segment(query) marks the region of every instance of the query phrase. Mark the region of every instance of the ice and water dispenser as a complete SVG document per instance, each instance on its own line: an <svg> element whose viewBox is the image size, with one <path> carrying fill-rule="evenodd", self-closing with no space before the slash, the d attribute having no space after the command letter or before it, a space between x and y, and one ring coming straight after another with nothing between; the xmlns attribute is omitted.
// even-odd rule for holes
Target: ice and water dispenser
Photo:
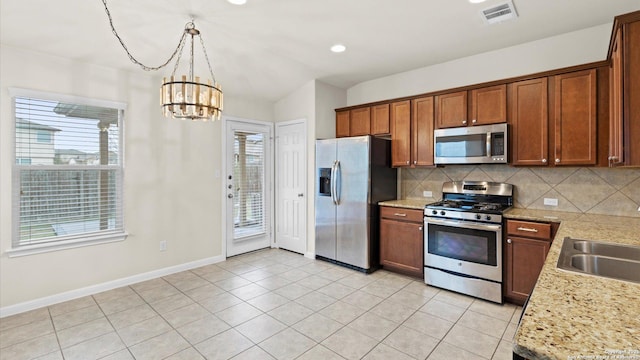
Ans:
<svg viewBox="0 0 640 360"><path fill-rule="evenodd" d="M319 180L319 195L322 196L331 196L331 168L319 168L319 174L318 172Z"/></svg>

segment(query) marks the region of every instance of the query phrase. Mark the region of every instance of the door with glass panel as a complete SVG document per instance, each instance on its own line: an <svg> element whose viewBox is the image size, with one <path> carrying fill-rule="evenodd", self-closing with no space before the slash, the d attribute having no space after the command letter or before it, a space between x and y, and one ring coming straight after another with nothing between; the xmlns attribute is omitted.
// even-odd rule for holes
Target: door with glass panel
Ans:
<svg viewBox="0 0 640 360"><path fill-rule="evenodd" d="M227 213L226 220L226 255L231 256L268 247L271 245L272 221L272 174L273 162L271 153L272 125L268 123L227 120L226 125L226 176L225 181Z"/></svg>

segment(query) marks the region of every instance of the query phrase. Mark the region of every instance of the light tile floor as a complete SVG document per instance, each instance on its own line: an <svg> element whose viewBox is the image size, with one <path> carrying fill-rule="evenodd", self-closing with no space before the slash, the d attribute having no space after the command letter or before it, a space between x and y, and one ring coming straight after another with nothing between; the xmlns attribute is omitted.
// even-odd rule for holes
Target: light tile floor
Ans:
<svg viewBox="0 0 640 360"><path fill-rule="evenodd" d="M369 275L281 250L267 249L234 257L220 263L182 272L36 310L0 319L0 359L80 360L99 359L117 360L134 359L252 359L322 359L420 359L439 360L462 359L511 359L512 338L522 309L509 304L499 305L427 286L420 280L381 270Z"/></svg>

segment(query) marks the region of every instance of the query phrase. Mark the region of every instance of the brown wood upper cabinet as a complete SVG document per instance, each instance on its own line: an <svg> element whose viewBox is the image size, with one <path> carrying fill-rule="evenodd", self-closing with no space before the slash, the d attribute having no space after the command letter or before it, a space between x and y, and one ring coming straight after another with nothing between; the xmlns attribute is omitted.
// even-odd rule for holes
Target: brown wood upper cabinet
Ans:
<svg viewBox="0 0 640 360"><path fill-rule="evenodd" d="M384 104L371 107L371 135L387 135L391 133L390 126L390 104Z"/></svg>
<svg viewBox="0 0 640 360"><path fill-rule="evenodd" d="M436 96L435 115L436 128L443 128L469 126L501 123L506 122L507 117L506 94L506 84L499 85L441 95ZM468 104L468 97L471 99Z"/></svg>
<svg viewBox="0 0 640 360"><path fill-rule="evenodd" d="M375 106L358 108L336 112L336 137L342 137L368 135L388 135L392 132L390 130L389 103Z"/></svg>
<svg viewBox="0 0 640 360"><path fill-rule="evenodd" d="M336 111L336 137L346 137L350 136L350 113L349 109L344 111Z"/></svg>
<svg viewBox="0 0 640 360"><path fill-rule="evenodd" d="M610 94L609 103L610 107L609 148L609 166L621 165L626 166L640 166L640 45L640 10L636 12L619 16L615 18L609 53L609 57L611 61L610 76Z"/></svg>
<svg viewBox="0 0 640 360"><path fill-rule="evenodd" d="M511 163L515 165L536 166L548 165L548 79L545 77L536 79L520 81L508 85L509 99L510 106L509 123L511 127Z"/></svg>
<svg viewBox="0 0 640 360"><path fill-rule="evenodd" d="M350 110L350 127L349 136L355 136L368 135L370 134L371 114L370 107L361 108Z"/></svg>
<svg viewBox="0 0 640 360"><path fill-rule="evenodd" d="M596 141L597 129L597 109L596 105L597 99L596 84L597 80L596 69L592 69L553 76L553 105L552 128L554 161L554 165L595 165L597 161L597 145Z"/></svg>
<svg viewBox="0 0 640 360"><path fill-rule="evenodd" d="M470 91L471 107L470 113L471 125L481 125L501 123L506 122L507 116L507 96L506 85L500 85L476 89Z"/></svg>
<svg viewBox="0 0 640 360"><path fill-rule="evenodd" d="M460 91L460 92L438 95L435 98L435 123L437 129L445 128L467 126L468 122L467 111L467 91Z"/></svg>
<svg viewBox="0 0 640 360"><path fill-rule="evenodd" d="M391 104L391 123L392 145L392 166L399 167L430 166L434 164L433 151L434 98L430 96L404 101L396 102Z"/></svg>
<svg viewBox="0 0 640 360"><path fill-rule="evenodd" d="M529 166L595 165L597 161L597 87L597 69L584 70L548 77L522 81L509 84L509 122L511 126L511 164Z"/></svg>
<svg viewBox="0 0 640 360"><path fill-rule="evenodd" d="M392 166L395 167L411 166L411 104L409 100L405 101L402 101L391 103L390 108L392 147Z"/></svg>

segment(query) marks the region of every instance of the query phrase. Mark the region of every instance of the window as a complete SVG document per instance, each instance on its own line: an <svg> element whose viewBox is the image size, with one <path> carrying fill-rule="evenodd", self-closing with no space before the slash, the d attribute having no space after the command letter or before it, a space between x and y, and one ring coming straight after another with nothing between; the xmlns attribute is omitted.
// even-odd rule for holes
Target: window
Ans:
<svg viewBox="0 0 640 360"><path fill-rule="evenodd" d="M52 143L52 131L46 130L37 130L36 134L38 143L45 143L49 144Z"/></svg>
<svg viewBox="0 0 640 360"><path fill-rule="evenodd" d="M234 135L234 174L233 178L234 194L234 230L235 238L240 238L262 234L266 233L266 223L264 213L264 202L263 198L265 178L264 159L264 134L235 130Z"/></svg>
<svg viewBox="0 0 640 360"><path fill-rule="evenodd" d="M14 230L12 251L69 247L98 242L121 240L125 237L122 204L122 128L124 105L48 94L43 97L15 96L15 151L16 161L14 167Z"/></svg>

